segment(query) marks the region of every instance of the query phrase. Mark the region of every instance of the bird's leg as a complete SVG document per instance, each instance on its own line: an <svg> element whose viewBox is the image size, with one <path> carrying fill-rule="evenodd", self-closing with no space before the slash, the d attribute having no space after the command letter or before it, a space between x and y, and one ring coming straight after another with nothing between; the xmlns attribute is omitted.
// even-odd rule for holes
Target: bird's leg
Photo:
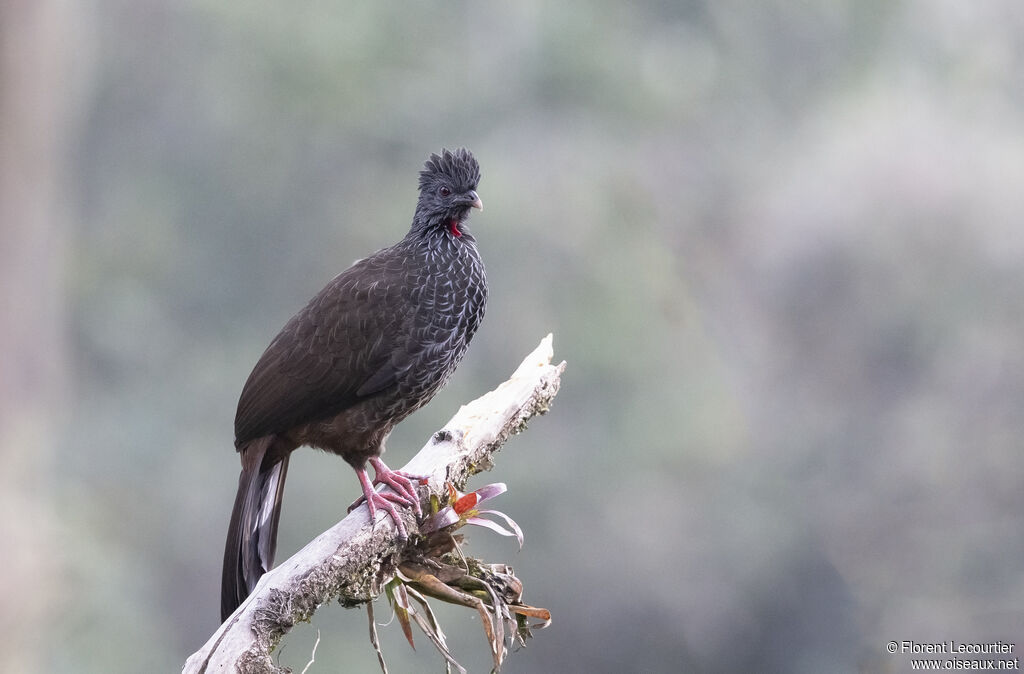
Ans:
<svg viewBox="0 0 1024 674"><path fill-rule="evenodd" d="M411 505L418 516L422 514L418 497L413 481L421 483L426 481L428 477L393 470L387 467L379 457L373 457L369 460L375 471L374 483L383 483L389 486L406 501L405 505Z"/></svg>
<svg viewBox="0 0 1024 674"><path fill-rule="evenodd" d="M405 539L409 536L394 505L412 507L417 516L423 515L413 481L424 482L428 479L424 476L391 470L376 456L369 460L375 471L375 478L371 483L365 467L356 470L364 494L349 506L348 511L350 512L366 501L371 523L374 522L377 507L383 508L396 524L400 538ZM377 484L385 484L394 491L377 492L373 486Z"/></svg>
<svg viewBox="0 0 1024 674"><path fill-rule="evenodd" d="M378 506L385 510L395 523L400 539L408 539L408 534L404 524L393 503L408 504L403 498L395 494L376 492L364 467L356 470L357 475L363 489L363 496L349 507L349 511L355 508L364 500L367 504L371 526L375 521L376 510Z"/></svg>

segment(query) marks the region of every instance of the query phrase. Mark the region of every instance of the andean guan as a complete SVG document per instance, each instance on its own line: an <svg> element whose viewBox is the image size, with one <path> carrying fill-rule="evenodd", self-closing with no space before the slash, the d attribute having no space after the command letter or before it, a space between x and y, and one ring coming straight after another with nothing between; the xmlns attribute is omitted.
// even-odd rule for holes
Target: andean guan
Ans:
<svg viewBox="0 0 1024 674"><path fill-rule="evenodd" d="M241 391L235 422L235 444L243 465L226 541L222 581L221 620L228 618L273 565L284 484L291 451L306 444L341 456L355 469L373 522L377 507L386 511L396 523L401 538L407 535L395 505L419 507L411 475L389 469L381 459L386 439L395 425L430 400L452 375L484 315L487 291L484 268L474 239L464 224L472 207L483 209L476 191L480 176L478 163L467 149L431 154L419 176L419 198L408 234L399 242L360 260L336 277L284 326L260 358ZM376 471L372 484L364 467L368 461ZM395 492L376 492L373 485L388 484Z"/></svg>

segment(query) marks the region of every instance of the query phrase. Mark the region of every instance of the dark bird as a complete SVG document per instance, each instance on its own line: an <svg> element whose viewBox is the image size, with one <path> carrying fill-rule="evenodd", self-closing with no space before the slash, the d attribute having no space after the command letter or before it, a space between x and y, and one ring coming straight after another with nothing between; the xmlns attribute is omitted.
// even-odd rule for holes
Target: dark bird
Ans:
<svg viewBox="0 0 1024 674"><path fill-rule="evenodd" d="M227 535L222 580L222 621L232 614L273 564L284 483L291 452L303 444L339 455L355 469L373 523L377 507L389 513L403 539L408 535L395 506L410 506L419 514L419 501L413 482L418 477L389 469L380 458L393 426L427 402L445 384L461 360L484 315L487 291L484 267L466 221L471 208L483 209L476 191L480 176L478 163L468 150L431 154L419 176L419 198L409 231L401 241L358 261L327 284L303 309L290 319L264 352L242 389L235 421L235 444L243 466ZM376 492L374 484L388 484L393 491ZM368 461L376 470L372 483L365 468Z"/></svg>

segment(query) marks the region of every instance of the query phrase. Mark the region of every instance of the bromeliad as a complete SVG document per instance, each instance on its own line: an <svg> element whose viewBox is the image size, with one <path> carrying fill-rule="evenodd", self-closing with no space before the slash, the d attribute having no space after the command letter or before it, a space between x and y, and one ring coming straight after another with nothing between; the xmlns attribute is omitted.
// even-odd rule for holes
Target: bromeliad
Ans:
<svg viewBox="0 0 1024 674"><path fill-rule="evenodd" d="M431 497L431 513L420 526L420 533L403 552L396 575L383 589L410 645L414 645L411 623L415 622L451 666L465 672L449 651L439 623L428 602L427 597L474 609L479 613L494 663L494 671L498 671L511 645L523 645L532 635L531 630L547 627L551 621L550 611L522 603L523 585L509 565L487 563L464 556L460 544L465 536L455 532L467 524L481 526L504 536L515 537L522 548L523 532L516 522L500 511L480 509L479 504L507 491L505 483L494 483L468 493L461 493L448 483L448 504L442 507L436 495ZM384 670L383 657L377 637L371 606L370 619L371 640ZM485 516L500 519L502 524Z"/></svg>

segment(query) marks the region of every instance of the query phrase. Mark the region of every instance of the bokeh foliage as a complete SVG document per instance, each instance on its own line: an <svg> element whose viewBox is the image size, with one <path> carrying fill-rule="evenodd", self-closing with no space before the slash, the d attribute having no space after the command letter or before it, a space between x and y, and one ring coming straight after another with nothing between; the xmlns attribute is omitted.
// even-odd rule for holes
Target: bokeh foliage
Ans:
<svg viewBox="0 0 1024 674"><path fill-rule="evenodd" d="M870 671L905 663L882 652L887 640L1012 640L1022 629L1024 373L1024 237L1020 229L1024 176L1024 14L1017 4L904 1L485 3L152 1L96 0L81 10L84 107L71 142L69 206L76 218L66 268L74 400L52 477L62 541L62 599L54 606L44 672L173 671L216 627L220 555L238 470L230 433L237 394L258 354L291 313L349 262L400 237L411 217L420 162L442 146L468 145L482 162L485 211L472 217L492 287L489 315L453 384L394 433L388 456L399 466L463 402L501 381L545 333L554 331L556 356L570 361L554 410L498 455L495 478L510 484L502 506L527 532L524 552L476 532L469 547L513 564L535 603L551 608L555 623L507 662L506 671ZM279 554L286 555L333 522L358 491L345 463L304 450L291 462ZM313 671L373 671L363 614L334 607L286 640L281 662L302 669L318 628L323 636ZM409 653L393 628L383 644L396 672L441 666L435 653ZM451 646L471 671L486 670L488 657L470 624Z"/></svg>

